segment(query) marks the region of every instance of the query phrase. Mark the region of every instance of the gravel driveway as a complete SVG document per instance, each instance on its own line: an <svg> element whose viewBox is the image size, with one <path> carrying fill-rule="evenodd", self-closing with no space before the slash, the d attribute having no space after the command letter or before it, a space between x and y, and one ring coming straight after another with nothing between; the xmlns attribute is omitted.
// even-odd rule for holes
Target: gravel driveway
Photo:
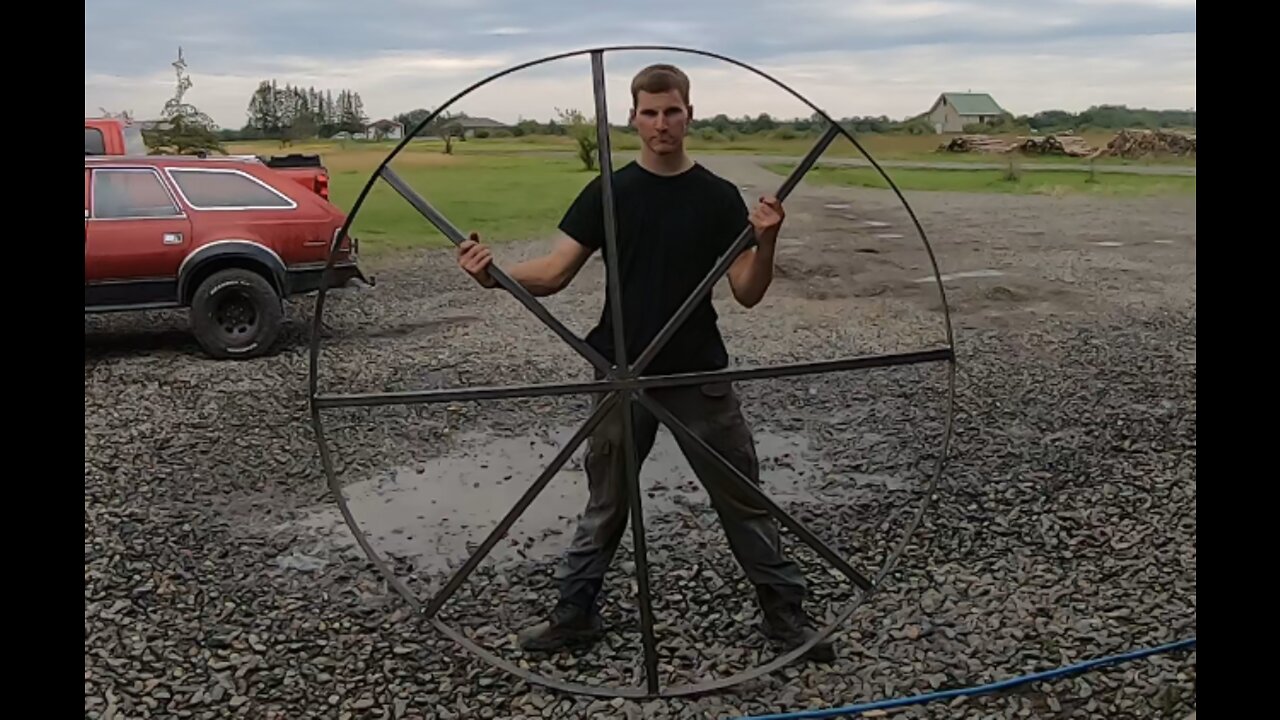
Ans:
<svg viewBox="0 0 1280 720"><path fill-rule="evenodd" d="M308 419L306 346L312 299L290 303L290 327L273 357L233 364L204 359L175 313L85 318L85 717L300 718L716 717L828 706L980 683L1196 635L1196 246L1194 198L1133 200L909 194L934 243L951 301L959 361L955 434L943 483L896 570L837 635L839 660L830 666L799 664L723 694L685 700L637 702L563 696L517 681L471 657L415 618L353 545L327 494ZM327 412L325 422L356 517L407 584L425 597L484 535L587 412L587 397ZM942 432L944 369L918 366L740 384L745 410L758 435L767 491L856 565L874 573L916 507ZM936 347L943 339L937 292L908 218L882 192L803 187L788 204L775 285L765 303L745 312L717 290L723 330L736 363L761 364ZM457 271L447 250L382 260L377 288L336 292L326 316L322 387L338 393L586 379L586 365L509 297L476 289ZM704 496L666 435L644 468L646 507L663 682L692 682L756 666L772 656L751 629L757 612ZM444 616L499 655L557 677L599 684L637 683L642 666L628 535L607 582L604 612L611 637L588 654L522 657L513 634L551 606L551 565L585 499L576 458L448 606ZM1155 658L1005 694L900 711L900 717L1184 717L1195 709L1195 653ZM595 261L569 291L545 304L582 333L599 313L602 266ZM817 615L836 612L851 590L788 535L812 582ZM708 160L754 197L779 181L744 158ZM501 245L499 263L535 253L543 242Z"/></svg>

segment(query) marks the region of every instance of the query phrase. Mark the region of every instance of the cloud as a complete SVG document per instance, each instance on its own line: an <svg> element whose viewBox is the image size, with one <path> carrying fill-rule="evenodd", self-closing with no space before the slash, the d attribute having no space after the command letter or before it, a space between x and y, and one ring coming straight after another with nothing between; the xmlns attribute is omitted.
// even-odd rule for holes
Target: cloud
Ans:
<svg viewBox="0 0 1280 720"><path fill-rule="evenodd" d="M513 36L529 34L531 30L527 28L519 27L497 27L490 29L481 31L481 34L499 36Z"/></svg>
<svg viewBox="0 0 1280 720"><path fill-rule="evenodd" d="M313 0L229 0L176 13L157 13L143 0L97 0L86 5L86 111L132 109L140 118L157 114L174 87L172 60L182 44L195 85L187 97L225 126L241 126L252 90L263 79L328 89L357 89L372 118L438 104L470 84L504 68L547 55L600 45L650 43L704 48L745 61L790 84L832 114L903 116L923 111L944 90L988 91L1014 113L1056 108L1079 110L1100 102L1182 108L1195 106L1196 35L1194 2L1179 0L1038 0L797 0L789 5L711 0L618 5L576 0L547 4L478 0L423 3L394 0L359 5ZM629 74L649 61L676 59L694 72L696 113L808 115L806 107L767 83L727 65L653 53L609 54L610 117L625 118ZM546 118L559 106L592 107L589 62L580 57L509 76L466 99L459 109L513 122L518 116Z"/></svg>

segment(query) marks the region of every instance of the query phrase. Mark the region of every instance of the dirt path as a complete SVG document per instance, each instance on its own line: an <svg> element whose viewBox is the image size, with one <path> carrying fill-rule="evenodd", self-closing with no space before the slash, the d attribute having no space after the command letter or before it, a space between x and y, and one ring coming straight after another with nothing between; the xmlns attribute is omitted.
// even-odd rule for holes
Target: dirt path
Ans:
<svg viewBox="0 0 1280 720"><path fill-rule="evenodd" d="M931 242L956 321L970 326L1007 325L1017 315L1025 319L1044 313L1081 313L1117 305L1194 304L1196 257L1196 198L1135 199L994 195L907 191L903 193ZM939 295L930 260L915 224L898 198L885 190L809 185L802 182L787 202L787 219L780 241L777 282L772 301L871 298L901 320L907 314L936 315ZM780 186L783 178L763 168L755 157L711 156L701 159L711 169L737 183L750 201ZM795 305L821 311L823 302Z"/></svg>

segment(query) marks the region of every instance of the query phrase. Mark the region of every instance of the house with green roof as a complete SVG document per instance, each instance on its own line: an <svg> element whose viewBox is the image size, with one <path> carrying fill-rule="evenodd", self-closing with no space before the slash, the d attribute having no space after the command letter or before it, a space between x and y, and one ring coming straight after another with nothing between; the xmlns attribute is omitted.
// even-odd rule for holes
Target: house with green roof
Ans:
<svg viewBox="0 0 1280 720"><path fill-rule="evenodd" d="M965 126L970 124L994 122L1006 113L989 94L966 92L944 92L938 98L927 114L928 120L937 133L945 133L962 132Z"/></svg>

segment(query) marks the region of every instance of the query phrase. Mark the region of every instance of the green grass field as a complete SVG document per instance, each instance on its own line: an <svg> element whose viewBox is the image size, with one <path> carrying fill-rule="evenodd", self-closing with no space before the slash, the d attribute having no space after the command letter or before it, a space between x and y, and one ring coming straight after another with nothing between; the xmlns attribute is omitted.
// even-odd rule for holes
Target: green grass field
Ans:
<svg viewBox="0 0 1280 720"><path fill-rule="evenodd" d="M580 163L566 159L489 155L451 159L439 154L436 162L395 161L391 167L465 233L476 231L489 242L550 236L574 197L594 175L581 169ZM352 232L361 239L362 252L374 256L393 250L448 245L448 241L386 183L376 182L359 212ZM331 180L331 197L337 206L350 209L372 173L373 164L367 170L347 169L335 172Z"/></svg>
<svg viewBox="0 0 1280 720"><path fill-rule="evenodd" d="M455 143L453 155L442 154L440 140L414 140L392 162L392 168L465 232L477 231L488 241L541 238L552 234L570 202L596 174L581 169L572 140L564 137L479 138ZM1195 193L1195 177L1153 176L1099 173L1093 178L1085 171L1034 171L1023 168L1019 181L1011 183L1000 170L929 170L889 168L890 175L903 190L1052 194L1084 193L1121 196ZM353 227L367 257L398 250L447 245L448 241L384 182L376 182ZM394 142L348 142L310 141L283 148L273 142L235 143L226 149L235 154L319 153L332 175L331 190L333 202L348 212L373 171L395 146ZM865 142L875 159L993 162L991 156L942 154L925 151L941 142L936 136L869 136ZM802 156L814 142L812 138L792 139L751 138L737 142L693 140L690 151L703 154L724 152L785 156ZM864 187L887 187L874 169L818 167L809 173L804 182ZM620 160L634 155L636 138L618 133L614 141ZM840 141L829 152L838 157L860 156L847 141ZM765 166L783 176L790 170L789 162ZM1050 158L1056 164L1070 159Z"/></svg>
<svg viewBox="0 0 1280 720"><path fill-rule="evenodd" d="M946 191L955 192L1060 195L1083 194L1114 196L1195 195L1196 191L1196 177L1147 175L1066 170L1038 171L1021 170L1015 174L1005 170L948 170L895 168L885 170L897 187L905 191ZM829 167L817 166L806 175L803 182L818 185L834 185L886 189L890 188L883 177L872 168ZM793 164L767 164L768 169L782 175L789 173Z"/></svg>

